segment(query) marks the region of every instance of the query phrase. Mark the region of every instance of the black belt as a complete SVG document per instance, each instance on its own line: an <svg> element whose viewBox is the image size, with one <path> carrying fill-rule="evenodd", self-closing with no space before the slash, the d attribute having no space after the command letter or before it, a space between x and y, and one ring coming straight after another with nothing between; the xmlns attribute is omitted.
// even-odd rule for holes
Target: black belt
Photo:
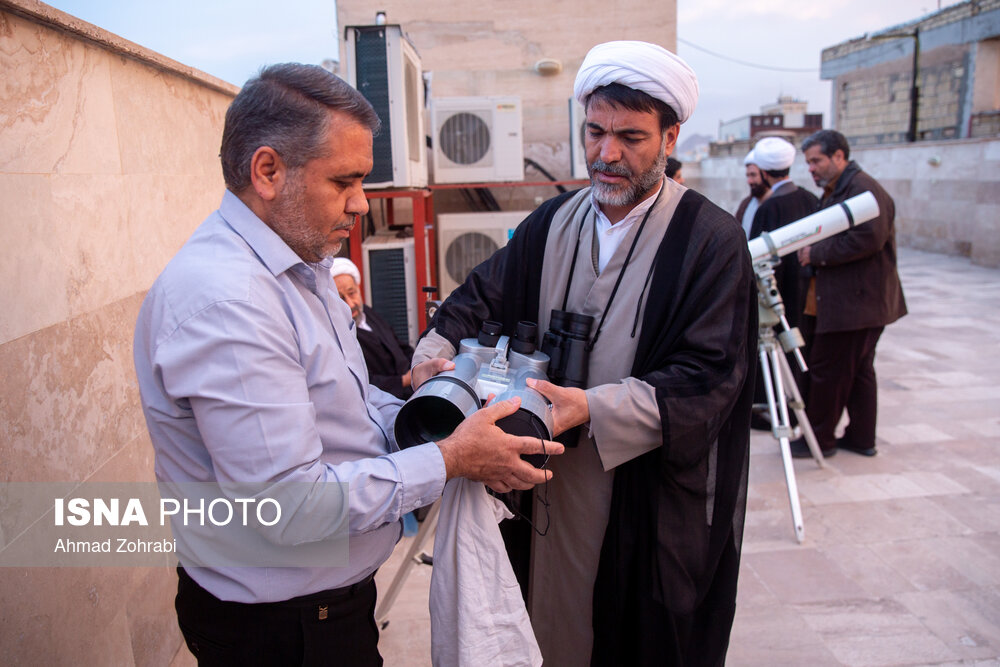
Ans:
<svg viewBox="0 0 1000 667"><path fill-rule="evenodd" d="M182 566L177 567L178 576L221 602L228 604L245 604L259 606L267 606L291 608L309 607L319 602L333 598L345 598L354 596L357 592L369 585L374 580L375 572L371 573L359 581L340 588L330 589L295 597L287 600L261 603L244 603L221 600L205 589L186 572Z"/></svg>

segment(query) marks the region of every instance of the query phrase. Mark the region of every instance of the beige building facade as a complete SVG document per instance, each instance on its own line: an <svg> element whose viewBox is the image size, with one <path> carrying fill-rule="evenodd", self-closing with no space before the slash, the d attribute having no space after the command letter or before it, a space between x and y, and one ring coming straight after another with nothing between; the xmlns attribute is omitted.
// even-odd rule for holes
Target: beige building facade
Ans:
<svg viewBox="0 0 1000 667"><path fill-rule="evenodd" d="M886 29L824 49L821 56L821 77L832 81L832 125L847 136L853 145L871 145L908 141L912 113L916 121L915 141L983 137L1000 135L1000 0L969 0L948 7L915 21ZM915 65L917 93L913 93Z"/></svg>
<svg viewBox="0 0 1000 667"><path fill-rule="evenodd" d="M612 3L582 2L532 2L482 3L469 0L417 2L390 0L375 5L361 0L338 0L338 23L341 33L349 26L375 24L375 10L385 11L387 24L399 24L418 52L424 72L429 74L428 97L519 96L522 100L524 153L561 181L571 178L569 107L575 75L589 48L601 42L624 39L650 41L676 51L677 9L675 0L652 4L629 1ZM514 200L520 199L520 207L533 207L535 196L549 197L556 193L552 188L494 188L493 193L504 209L517 209ZM555 60L562 67L557 73L541 75L535 66L542 60ZM542 174L528 166L525 181L546 181ZM342 39L340 64L347 62ZM435 205L439 208L445 197L435 196Z"/></svg>

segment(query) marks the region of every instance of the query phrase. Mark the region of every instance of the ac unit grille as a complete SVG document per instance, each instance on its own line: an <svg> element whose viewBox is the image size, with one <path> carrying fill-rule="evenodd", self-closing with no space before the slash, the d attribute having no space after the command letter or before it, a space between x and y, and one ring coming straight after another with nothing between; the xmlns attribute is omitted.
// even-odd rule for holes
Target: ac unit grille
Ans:
<svg viewBox="0 0 1000 667"><path fill-rule="evenodd" d="M467 232L456 236L449 242L445 254L445 267L450 278L457 284L462 284L468 275L474 268L487 259L498 249L498 245L490 236L477 232Z"/></svg>
<svg viewBox="0 0 1000 667"><path fill-rule="evenodd" d="M441 126L438 139L439 146L444 155L455 164L470 165L478 162L489 152L491 137L489 128L486 122L477 115L467 112L459 112L448 117Z"/></svg>
<svg viewBox="0 0 1000 667"><path fill-rule="evenodd" d="M391 137L396 128L391 127L387 54L386 47L386 32L381 29L356 30L357 89L369 102L383 123L381 132L373 138L373 169L365 180L368 183L392 182L393 177L392 141Z"/></svg>
<svg viewBox="0 0 1000 667"><path fill-rule="evenodd" d="M398 339L404 341L409 339L407 308L406 271L404 252L401 248L380 250L370 250L368 256L371 280L371 294L372 308L390 324Z"/></svg>

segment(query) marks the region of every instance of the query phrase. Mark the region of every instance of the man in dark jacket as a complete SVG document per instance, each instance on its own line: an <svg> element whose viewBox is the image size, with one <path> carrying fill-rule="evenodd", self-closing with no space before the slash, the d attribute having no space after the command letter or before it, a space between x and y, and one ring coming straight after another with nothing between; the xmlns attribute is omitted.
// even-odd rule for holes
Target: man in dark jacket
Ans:
<svg viewBox="0 0 1000 667"><path fill-rule="evenodd" d="M877 181L848 159L850 151L846 138L837 131L822 130L805 139L802 146L810 172L816 184L825 189L820 208L837 204L868 190L876 197L880 212L878 217L799 251L800 264L816 269L807 294L803 331L809 341L810 390L807 414L824 455L830 455L840 448L867 456L876 455L877 384L874 366L875 348L884 328L907 313L897 267L893 200ZM851 421L842 438L836 440L834 431L845 408ZM792 455L801 458L811 456L803 439L792 442Z"/></svg>
<svg viewBox="0 0 1000 667"><path fill-rule="evenodd" d="M410 361L414 350L408 345L400 342L390 324L363 302L360 290L360 272L350 259L339 257L332 262L331 273L341 298L351 309L352 316L357 326L357 336L369 374L369 383L405 401L412 395L410 379Z"/></svg>

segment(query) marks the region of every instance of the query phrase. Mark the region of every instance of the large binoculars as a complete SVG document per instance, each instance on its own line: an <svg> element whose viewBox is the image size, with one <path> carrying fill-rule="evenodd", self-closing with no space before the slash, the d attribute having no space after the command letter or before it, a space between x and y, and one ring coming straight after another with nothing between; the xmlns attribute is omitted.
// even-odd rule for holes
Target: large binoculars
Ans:
<svg viewBox="0 0 1000 667"><path fill-rule="evenodd" d="M547 380L549 356L536 350L537 324L530 322L518 322L513 339L501 333L501 324L487 320L476 338L463 339L454 360L455 368L438 374L422 384L400 409L395 422L394 433L398 445L403 448L441 439L451 434L462 421L480 409L492 393L498 401L520 396L521 402L518 411L497 421L496 425L508 434L551 439L553 428L551 404L538 392L526 385L529 378ZM538 455L524 457L538 467L544 465L547 456Z"/></svg>
<svg viewBox="0 0 1000 667"><path fill-rule="evenodd" d="M586 388L590 348L590 331L594 318L588 315L553 309L551 313L549 329L542 338L541 351L550 357L548 373L551 383L565 387Z"/></svg>

